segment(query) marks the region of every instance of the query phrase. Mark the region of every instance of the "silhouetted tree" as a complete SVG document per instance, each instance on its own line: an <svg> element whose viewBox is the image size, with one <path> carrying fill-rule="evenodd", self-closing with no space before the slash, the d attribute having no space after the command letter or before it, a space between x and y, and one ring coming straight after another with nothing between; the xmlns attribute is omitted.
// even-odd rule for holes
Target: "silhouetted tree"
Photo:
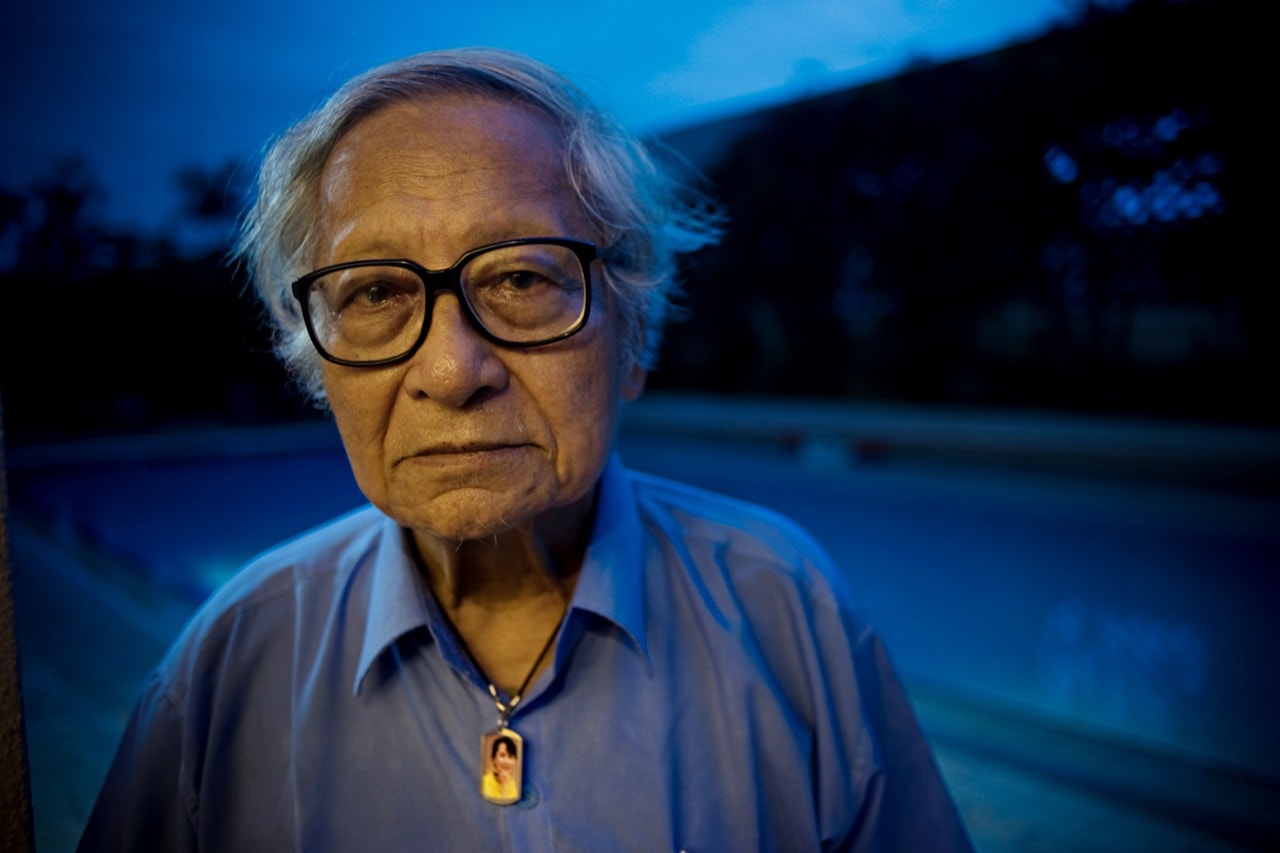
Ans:
<svg viewBox="0 0 1280 853"><path fill-rule="evenodd" d="M677 150L720 152L701 163L719 188L732 224L724 244L700 257L688 299L695 321L673 330L665 364L652 385L952 402L982 402L1219 417L1266 417L1254 385L1276 361L1271 336L1241 320L1275 301L1255 273L1261 242L1238 238L1259 212L1248 201L1268 156L1240 144L1262 136L1258 109L1235 109L1233 94L1250 84L1239 42L1227 38L1227 11L1209 0L1134 0L1088 4L1077 26L1058 29L1034 42L774 108L746 122L736 118L667 137Z"/></svg>

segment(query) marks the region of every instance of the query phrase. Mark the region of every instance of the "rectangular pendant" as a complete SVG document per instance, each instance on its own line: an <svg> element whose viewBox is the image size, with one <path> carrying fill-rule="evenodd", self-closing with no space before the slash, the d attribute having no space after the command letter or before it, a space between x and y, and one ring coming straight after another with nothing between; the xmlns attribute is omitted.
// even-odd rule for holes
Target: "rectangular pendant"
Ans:
<svg viewBox="0 0 1280 853"><path fill-rule="evenodd" d="M482 735L481 775L480 788L483 798L491 803L507 805L517 802L520 798L522 787L522 772L525 749L522 736L507 727L500 727Z"/></svg>

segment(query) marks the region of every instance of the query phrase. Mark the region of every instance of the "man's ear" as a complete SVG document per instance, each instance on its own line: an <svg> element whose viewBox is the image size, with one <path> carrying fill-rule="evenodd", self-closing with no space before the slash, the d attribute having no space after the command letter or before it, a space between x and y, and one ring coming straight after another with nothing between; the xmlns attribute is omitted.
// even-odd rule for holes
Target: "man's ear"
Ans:
<svg viewBox="0 0 1280 853"><path fill-rule="evenodd" d="M634 402L643 392L647 376L647 370L641 366L638 361L633 361L624 371L621 388L621 398L627 402Z"/></svg>
<svg viewBox="0 0 1280 853"><path fill-rule="evenodd" d="M640 397L644 389L647 376L647 370L643 365L643 353L647 339L647 325L642 319L634 331L636 344L635 350L631 350L623 356L624 362L621 383L621 397L626 402L633 402Z"/></svg>

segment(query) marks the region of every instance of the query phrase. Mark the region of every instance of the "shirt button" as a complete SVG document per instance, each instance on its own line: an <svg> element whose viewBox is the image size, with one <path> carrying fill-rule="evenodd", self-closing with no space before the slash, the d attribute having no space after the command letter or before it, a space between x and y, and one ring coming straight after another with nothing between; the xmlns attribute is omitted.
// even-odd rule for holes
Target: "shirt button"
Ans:
<svg viewBox="0 0 1280 853"><path fill-rule="evenodd" d="M540 801L540 795L537 788L530 784L525 784L522 789L521 798L515 803L516 807L525 810L530 810L536 807Z"/></svg>

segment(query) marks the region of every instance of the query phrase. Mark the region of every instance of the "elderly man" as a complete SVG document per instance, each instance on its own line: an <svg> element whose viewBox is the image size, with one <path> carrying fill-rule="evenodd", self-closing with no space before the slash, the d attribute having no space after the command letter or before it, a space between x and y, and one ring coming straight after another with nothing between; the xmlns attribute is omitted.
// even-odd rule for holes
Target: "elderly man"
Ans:
<svg viewBox="0 0 1280 853"><path fill-rule="evenodd" d="M84 850L952 850L969 846L930 753L876 636L857 616L825 554L797 527L766 511L626 470L611 452L621 405L640 395L668 307L675 255L715 239L715 220L563 79L528 58L474 49L416 56L358 77L273 146L241 245L279 330L279 349L301 382L331 409L359 486L372 504L254 560L201 610L146 685L81 844ZM501 758L503 784L486 779Z"/></svg>

